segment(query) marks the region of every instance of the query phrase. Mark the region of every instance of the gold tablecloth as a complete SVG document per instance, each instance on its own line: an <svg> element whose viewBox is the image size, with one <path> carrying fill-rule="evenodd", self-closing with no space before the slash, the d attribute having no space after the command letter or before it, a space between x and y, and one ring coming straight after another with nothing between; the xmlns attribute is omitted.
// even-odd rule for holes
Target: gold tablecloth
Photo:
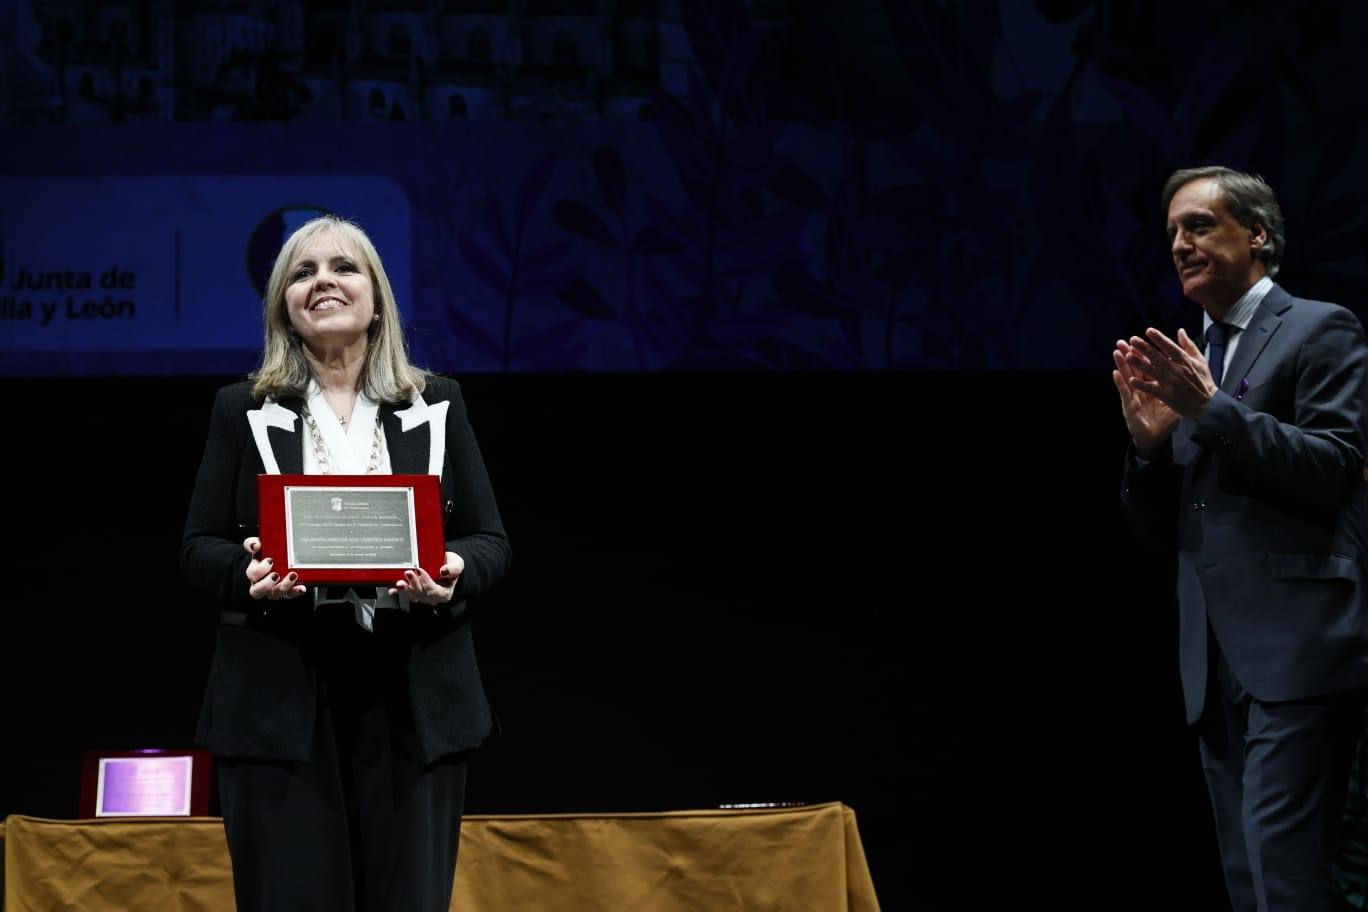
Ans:
<svg viewBox="0 0 1368 912"><path fill-rule="evenodd" d="M210 818L153 818L134 820L111 818L77 821L60 821L11 815L5 822L5 912L24 910L100 910L104 912L119 910L173 910L177 912L221 912L234 909L230 868L221 820Z"/></svg>
<svg viewBox="0 0 1368 912"><path fill-rule="evenodd" d="M815 912L877 912L878 907L852 809L836 803L798 808L675 812L646 814L470 815L463 822L452 909L462 912L508 912L514 910L683 912L687 910L811 910ZM59 821L11 815L0 832L4 848L4 912L57 909L216 912L233 909L230 868L221 822L216 818Z"/></svg>

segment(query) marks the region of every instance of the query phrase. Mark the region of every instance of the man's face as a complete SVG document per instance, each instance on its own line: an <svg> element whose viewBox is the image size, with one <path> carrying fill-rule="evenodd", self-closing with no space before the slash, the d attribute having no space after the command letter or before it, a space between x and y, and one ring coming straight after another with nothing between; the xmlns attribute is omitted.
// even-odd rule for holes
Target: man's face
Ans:
<svg viewBox="0 0 1368 912"><path fill-rule="evenodd" d="M1178 189L1169 206L1167 224L1172 256L1185 296L1199 304L1218 320L1256 281L1266 275L1266 266L1256 256L1266 238L1263 226L1257 224L1251 228L1240 225L1227 209L1223 193L1213 178L1192 180Z"/></svg>

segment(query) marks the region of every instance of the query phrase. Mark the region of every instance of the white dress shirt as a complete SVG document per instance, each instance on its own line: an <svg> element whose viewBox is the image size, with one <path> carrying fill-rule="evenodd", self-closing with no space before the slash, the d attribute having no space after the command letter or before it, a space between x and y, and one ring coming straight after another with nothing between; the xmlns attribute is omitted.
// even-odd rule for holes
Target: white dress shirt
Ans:
<svg viewBox="0 0 1368 912"><path fill-rule="evenodd" d="M1249 289L1235 304L1222 322L1238 327L1239 331L1230 333L1226 342L1223 362L1225 366L1231 365L1240 342L1260 303L1273 286L1273 280L1265 275ZM1203 329L1205 333L1214 322L1210 316L1204 312Z"/></svg>

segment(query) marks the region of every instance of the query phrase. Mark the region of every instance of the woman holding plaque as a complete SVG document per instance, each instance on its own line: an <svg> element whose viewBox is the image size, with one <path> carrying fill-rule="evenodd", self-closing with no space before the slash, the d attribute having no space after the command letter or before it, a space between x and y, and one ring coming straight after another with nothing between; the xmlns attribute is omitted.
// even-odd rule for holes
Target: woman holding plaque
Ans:
<svg viewBox="0 0 1368 912"><path fill-rule="evenodd" d="M410 365L390 284L373 244L357 225L331 216L309 221L290 236L278 255L266 290L264 351L258 372L218 392L187 519L180 564L188 586L217 600L222 613L196 739L218 760L219 789L239 912L279 908L448 910L464 799L465 753L482 743L492 723L475 660L465 600L489 589L506 572L511 552L458 385ZM428 474L440 476L446 558L434 576L419 567L380 587L309 587L284 570L284 555L262 553L258 528L257 475L274 474Z"/></svg>

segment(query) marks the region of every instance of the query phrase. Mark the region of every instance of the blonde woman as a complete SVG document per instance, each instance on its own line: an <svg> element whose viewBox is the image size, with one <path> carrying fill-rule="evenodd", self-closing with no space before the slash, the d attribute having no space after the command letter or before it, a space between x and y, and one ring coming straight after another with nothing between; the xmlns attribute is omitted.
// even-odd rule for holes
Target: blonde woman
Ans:
<svg viewBox="0 0 1368 912"><path fill-rule="evenodd" d="M296 229L278 255L266 292L262 366L250 379L219 390L189 510L180 559L187 585L217 601L222 615L196 737L214 753L238 909L448 910L466 785L465 753L485 739L492 723L475 660L465 603L504 576L511 552L458 385L410 365L390 282L371 240L351 221L322 216ZM316 474L425 473L441 476L447 554L436 579L420 569L379 588L309 588L274 569L281 555L263 554L257 534L256 475L275 472Z"/></svg>

